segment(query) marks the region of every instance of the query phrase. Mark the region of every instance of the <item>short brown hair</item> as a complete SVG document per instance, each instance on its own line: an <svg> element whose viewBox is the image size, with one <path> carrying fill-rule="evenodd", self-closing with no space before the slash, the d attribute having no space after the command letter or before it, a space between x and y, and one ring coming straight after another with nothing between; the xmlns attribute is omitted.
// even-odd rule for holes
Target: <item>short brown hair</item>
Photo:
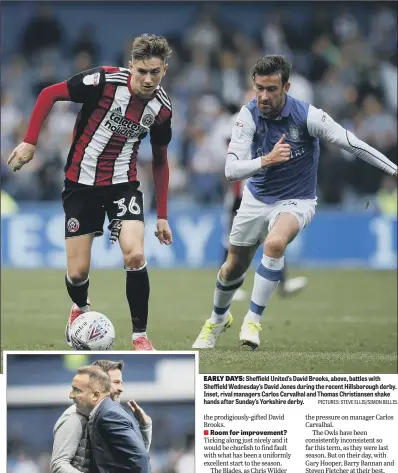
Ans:
<svg viewBox="0 0 398 473"><path fill-rule="evenodd" d="M141 60L148 59L152 57L156 57L160 58L164 62L171 56L172 50L169 45L167 40L165 37L153 35L144 34L139 36L134 39L131 52L133 60Z"/></svg>
<svg viewBox="0 0 398 473"><path fill-rule="evenodd" d="M96 366L100 367L103 371L107 373L111 370L115 370L117 369L121 371L123 370L124 362L125 361L121 360L114 362L110 360L96 360L90 365L92 366Z"/></svg>
<svg viewBox="0 0 398 473"><path fill-rule="evenodd" d="M252 79L254 80L256 75L264 76L279 74L281 75L282 84L286 84L288 82L292 66L292 65L288 58L284 56L280 55L266 55L259 59L252 69Z"/></svg>
<svg viewBox="0 0 398 473"><path fill-rule="evenodd" d="M107 373L103 372L105 371L99 367L90 365L81 367L76 370L76 375L83 375L87 374L89 378L89 386L91 390L97 390L101 393L109 393L111 388L111 383L110 378Z"/></svg>

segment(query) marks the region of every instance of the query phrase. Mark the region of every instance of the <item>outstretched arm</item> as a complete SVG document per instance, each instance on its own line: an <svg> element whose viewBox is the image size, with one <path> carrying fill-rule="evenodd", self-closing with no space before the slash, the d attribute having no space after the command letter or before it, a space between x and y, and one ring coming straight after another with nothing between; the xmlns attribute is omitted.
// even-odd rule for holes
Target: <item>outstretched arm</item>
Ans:
<svg viewBox="0 0 398 473"><path fill-rule="evenodd" d="M32 160L33 158L40 131L46 118L51 110L55 102L59 100L70 100L70 97L66 81L65 81L46 88L41 92L37 100L31 116L27 132L25 136L24 141L15 148L9 158L7 164L11 165L14 172L20 169L25 164Z"/></svg>
<svg viewBox="0 0 398 473"><path fill-rule="evenodd" d="M16 147L8 159L8 164L12 166L13 171L17 171L25 164L32 160L33 158L40 131L46 118L51 110L56 101L72 101L78 103L93 102L99 98L105 82L105 70L101 67L84 71L73 76L66 81L52 85L44 89L40 94L37 100L31 116L27 132L23 142Z"/></svg>
<svg viewBox="0 0 398 473"><path fill-rule="evenodd" d="M28 128L23 142L33 145L37 144L39 134L44 122L56 101L66 101L71 100L66 80L65 82L58 83L43 89L39 95L32 113Z"/></svg>
<svg viewBox="0 0 398 473"><path fill-rule="evenodd" d="M397 166L385 156L374 148L358 138L352 133L333 120L327 113L310 105L308 110L307 125L310 136L322 138L355 155L372 165L391 175L397 175Z"/></svg>

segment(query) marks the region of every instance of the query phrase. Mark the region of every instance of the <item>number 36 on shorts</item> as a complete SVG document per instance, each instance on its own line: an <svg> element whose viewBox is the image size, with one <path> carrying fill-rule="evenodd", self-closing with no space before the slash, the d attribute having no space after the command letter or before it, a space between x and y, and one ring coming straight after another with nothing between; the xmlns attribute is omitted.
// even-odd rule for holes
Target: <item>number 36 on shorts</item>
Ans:
<svg viewBox="0 0 398 473"><path fill-rule="evenodd" d="M135 215L139 215L142 211L141 207L140 206L136 201L136 196L132 196L127 205L126 200L126 198L122 198L112 202L115 204L117 204L118 208L118 213L115 215L118 217L122 217L128 212L131 214Z"/></svg>

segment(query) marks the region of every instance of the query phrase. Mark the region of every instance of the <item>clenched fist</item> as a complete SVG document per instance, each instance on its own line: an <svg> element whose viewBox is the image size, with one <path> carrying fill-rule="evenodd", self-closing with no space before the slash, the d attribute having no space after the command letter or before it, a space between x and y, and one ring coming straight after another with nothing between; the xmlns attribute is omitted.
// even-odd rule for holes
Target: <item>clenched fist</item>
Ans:
<svg viewBox="0 0 398 473"><path fill-rule="evenodd" d="M291 149L290 145L285 143L286 136L287 135L283 134L279 141L275 145L272 151L268 154L261 157L262 167L267 167L280 164L289 160L291 155Z"/></svg>
<svg viewBox="0 0 398 473"><path fill-rule="evenodd" d="M26 164L33 159L34 153L37 146L27 143L23 142L17 146L12 153L8 159L7 164L11 166L14 172L22 168L22 166Z"/></svg>

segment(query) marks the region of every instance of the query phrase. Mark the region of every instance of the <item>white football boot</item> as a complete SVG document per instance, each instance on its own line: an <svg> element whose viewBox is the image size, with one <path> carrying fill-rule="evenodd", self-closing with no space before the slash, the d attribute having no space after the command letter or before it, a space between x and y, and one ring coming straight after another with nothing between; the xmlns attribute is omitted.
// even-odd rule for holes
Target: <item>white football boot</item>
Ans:
<svg viewBox="0 0 398 473"><path fill-rule="evenodd" d="M228 313L228 315L224 322L218 324L212 323L211 319L207 319L199 335L196 340L192 346L192 348L205 349L211 348L215 348L217 339L220 334L230 327L233 321L232 313Z"/></svg>
<svg viewBox="0 0 398 473"><path fill-rule="evenodd" d="M261 324L250 320L246 321L244 319L239 336L240 341L242 345L249 345L254 351L260 344L259 332L262 330Z"/></svg>

